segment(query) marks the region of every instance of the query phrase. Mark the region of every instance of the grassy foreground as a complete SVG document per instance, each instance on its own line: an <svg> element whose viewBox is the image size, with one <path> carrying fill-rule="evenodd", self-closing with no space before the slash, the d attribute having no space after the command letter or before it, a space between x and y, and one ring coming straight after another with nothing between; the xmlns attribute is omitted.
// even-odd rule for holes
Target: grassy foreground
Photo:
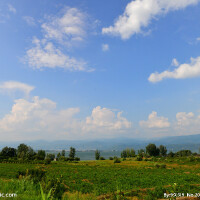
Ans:
<svg viewBox="0 0 200 200"><path fill-rule="evenodd" d="M18 196L12 199L35 199L33 200L42 199L102 199L162 199L165 192L166 193L200 193L200 163L198 159L192 161L187 158L180 158L178 159L158 159L143 161L136 161L133 159L127 160L120 163L114 163L108 160L102 161L82 161L74 163L64 162L53 162L49 165L33 164L0 163L0 193L16 193ZM39 169L45 172L47 178L45 183L38 182L28 176L16 176L19 171L27 171L27 169ZM47 194L55 192L55 191L60 194L53 197ZM56 184L60 184L58 189L54 188ZM54 179L54 186L50 186ZM61 190L62 194L58 191Z"/></svg>

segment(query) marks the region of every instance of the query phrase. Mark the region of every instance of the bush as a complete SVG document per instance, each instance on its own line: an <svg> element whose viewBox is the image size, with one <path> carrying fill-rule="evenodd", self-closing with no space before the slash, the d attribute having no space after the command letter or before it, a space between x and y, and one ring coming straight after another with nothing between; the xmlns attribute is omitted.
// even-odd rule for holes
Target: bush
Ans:
<svg viewBox="0 0 200 200"><path fill-rule="evenodd" d="M142 156L137 156L136 160L138 161L142 161L143 160Z"/></svg>
<svg viewBox="0 0 200 200"><path fill-rule="evenodd" d="M103 157L98 158L101 160L105 160L105 158Z"/></svg>
<svg viewBox="0 0 200 200"><path fill-rule="evenodd" d="M109 157L109 160L113 160L113 157Z"/></svg>
<svg viewBox="0 0 200 200"><path fill-rule="evenodd" d="M50 164L51 163L51 159L47 158L46 160L45 158L45 165Z"/></svg>
<svg viewBox="0 0 200 200"><path fill-rule="evenodd" d="M80 161L80 158L79 157L75 157L74 160L75 161Z"/></svg>
<svg viewBox="0 0 200 200"><path fill-rule="evenodd" d="M116 157L114 160L114 163L121 163L120 159Z"/></svg>

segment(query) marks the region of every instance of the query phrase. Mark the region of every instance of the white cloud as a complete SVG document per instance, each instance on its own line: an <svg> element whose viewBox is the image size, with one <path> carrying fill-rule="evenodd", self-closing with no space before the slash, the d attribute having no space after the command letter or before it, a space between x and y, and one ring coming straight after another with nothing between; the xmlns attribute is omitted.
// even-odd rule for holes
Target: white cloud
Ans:
<svg viewBox="0 0 200 200"><path fill-rule="evenodd" d="M80 71L91 72L95 70L87 66L87 62L68 55L70 53L66 53L61 50L64 47L67 52L69 52L68 48L66 49L66 45L70 47L74 46L81 41L83 41L86 35L86 14L83 13L76 8L65 8L61 16L47 17L48 21L42 24L42 29L44 34L41 40L37 38L33 39L33 47L26 51L26 55L24 59L26 64L27 62L30 67L37 69L52 68L61 68L72 71ZM29 24L33 24L35 22L29 17L24 18Z"/></svg>
<svg viewBox="0 0 200 200"><path fill-rule="evenodd" d="M102 51L104 51L104 52L109 50L109 45L107 44L102 44Z"/></svg>
<svg viewBox="0 0 200 200"><path fill-rule="evenodd" d="M175 57L172 61L172 64L171 65L176 67L179 66L179 63Z"/></svg>
<svg viewBox="0 0 200 200"><path fill-rule="evenodd" d="M36 25L35 20L33 17L29 16L23 16L23 20L30 26L35 26Z"/></svg>
<svg viewBox="0 0 200 200"><path fill-rule="evenodd" d="M97 106L97 107L93 109L91 116L87 117L86 119L86 123L83 129L86 131L96 131L98 132L103 130L106 131L122 131L131 127L131 122L130 122L125 118L121 116L122 112L118 112L117 115L111 110L107 108L102 108L99 106Z"/></svg>
<svg viewBox="0 0 200 200"><path fill-rule="evenodd" d="M83 61L78 61L78 60L63 53L58 49L50 42L48 42L44 40L41 41L35 38L33 41L34 47L30 49L26 52L26 56L25 58L29 65L36 69L51 68L63 68L67 70L74 71L92 71L92 69L89 69L87 63Z"/></svg>
<svg viewBox="0 0 200 200"><path fill-rule="evenodd" d="M79 108L71 108L64 110L57 111L56 107L56 103L48 99L41 99L38 97L34 97L31 102L24 99L15 100L15 104L14 104L10 113L6 115L3 119L0 120L0 126L1 138L7 137L1 133L17 134L15 140L20 139L32 139L44 138L42 139L56 138L58 136L66 135L70 132L72 135L74 129L75 131L78 126L77 120L72 117L79 112Z"/></svg>
<svg viewBox="0 0 200 200"><path fill-rule="evenodd" d="M176 114L177 124L180 128L181 127L187 126L192 124L194 120L194 113L190 112L191 113L180 112Z"/></svg>
<svg viewBox="0 0 200 200"><path fill-rule="evenodd" d="M42 27L45 33L45 38L50 39L56 40L63 44L64 43L68 45L74 44L74 43L78 42L83 41L86 35L86 15L76 8L66 8L63 15L59 17L49 17L49 22L45 23L42 24Z"/></svg>
<svg viewBox="0 0 200 200"><path fill-rule="evenodd" d="M34 87L20 82L12 81L6 81L8 82L4 82L0 84L0 92L8 94L14 93L18 91L24 93L27 97L30 93L34 88Z"/></svg>
<svg viewBox="0 0 200 200"><path fill-rule="evenodd" d="M187 112L180 112L176 114L176 120L177 120L174 125L174 130L181 135L186 135L199 134L200 128L200 115L196 116L195 115L193 112L185 113Z"/></svg>
<svg viewBox="0 0 200 200"><path fill-rule="evenodd" d="M56 103L49 99L45 98L40 98L36 96L29 100L23 99L19 99L15 100L14 104L10 112L3 117L0 121L0 135L2 140L22 140L45 139L72 139L89 138L87 137L96 138L107 137L114 134L123 132L131 127L131 123L125 118L121 116L121 112L118 112L117 115L111 110L107 108L102 108L99 106L93 109L91 116L81 119L79 119L76 115L80 112L80 108L71 108L58 110Z"/></svg>
<svg viewBox="0 0 200 200"><path fill-rule="evenodd" d="M174 69L174 71L169 71L167 70L163 72L159 73L158 72L152 73L148 79L149 81L154 83L156 82L163 81L161 80L169 78L178 79L183 79L188 78L199 77L200 75L200 57L196 57L198 58L191 58L191 63L189 64L184 63L179 65L178 68Z"/></svg>
<svg viewBox="0 0 200 200"><path fill-rule="evenodd" d="M8 10L13 13L16 14L16 9L10 4L8 4Z"/></svg>
<svg viewBox="0 0 200 200"><path fill-rule="evenodd" d="M141 33L142 32L142 28L144 28L148 26L152 20L161 15L163 15L171 11L182 9L186 8L188 6L197 4L200 0L136 0L129 2L123 14L118 17L113 26L101 29L103 34L108 34L116 36L121 36L122 39L129 39L132 35Z"/></svg>
<svg viewBox="0 0 200 200"><path fill-rule="evenodd" d="M200 37L196 38L197 42L199 42L200 41Z"/></svg>
<svg viewBox="0 0 200 200"><path fill-rule="evenodd" d="M139 123L141 127L148 128L166 128L170 127L170 123L168 122L168 118L163 117L161 116L162 117L157 116L157 112L153 111L148 117L148 120L146 121L140 121L140 123Z"/></svg>

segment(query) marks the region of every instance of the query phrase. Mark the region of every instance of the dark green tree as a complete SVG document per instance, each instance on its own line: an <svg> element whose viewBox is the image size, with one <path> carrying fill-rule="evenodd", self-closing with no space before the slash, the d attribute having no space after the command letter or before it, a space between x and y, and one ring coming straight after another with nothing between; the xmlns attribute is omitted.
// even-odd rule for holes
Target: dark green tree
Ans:
<svg viewBox="0 0 200 200"><path fill-rule="evenodd" d="M76 153L76 149L72 147L70 147L69 158L72 160L74 160Z"/></svg>
<svg viewBox="0 0 200 200"><path fill-rule="evenodd" d="M160 155L164 157L165 156L167 155L167 148L165 146L161 145L159 146L160 154Z"/></svg>
<svg viewBox="0 0 200 200"><path fill-rule="evenodd" d="M127 151L125 150L124 149L121 153L121 158L127 158Z"/></svg>
<svg viewBox="0 0 200 200"><path fill-rule="evenodd" d="M16 154L17 150L15 148L7 147L7 146L3 148L1 152L1 156L4 158L9 158L16 157L17 156L17 152Z"/></svg>
<svg viewBox="0 0 200 200"><path fill-rule="evenodd" d="M159 156L160 151L159 148L157 148L155 144L150 144L146 146L146 153L150 155L151 156Z"/></svg>
<svg viewBox="0 0 200 200"><path fill-rule="evenodd" d="M46 157L46 159L48 159L52 161L55 159L55 154L47 154Z"/></svg>
<svg viewBox="0 0 200 200"><path fill-rule="evenodd" d="M100 152L101 151L97 150L95 152L95 159L98 160L100 159Z"/></svg>
<svg viewBox="0 0 200 200"><path fill-rule="evenodd" d="M60 151L57 155L57 160L59 160L61 156L61 155Z"/></svg>
<svg viewBox="0 0 200 200"><path fill-rule="evenodd" d="M65 157L65 150L63 150L62 149L61 156Z"/></svg>
<svg viewBox="0 0 200 200"><path fill-rule="evenodd" d="M23 143L19 145L17 149L17 157L23 159L24 160L27 156L29 149L29 148L25 143L24 145Z"/></svg>
<svg viewBox="0 0 200 200"><path fill-rule="evenodd" d="M44 160L46 156L46 152L43 150L38 150L37 157L38 160Z"/></svg>

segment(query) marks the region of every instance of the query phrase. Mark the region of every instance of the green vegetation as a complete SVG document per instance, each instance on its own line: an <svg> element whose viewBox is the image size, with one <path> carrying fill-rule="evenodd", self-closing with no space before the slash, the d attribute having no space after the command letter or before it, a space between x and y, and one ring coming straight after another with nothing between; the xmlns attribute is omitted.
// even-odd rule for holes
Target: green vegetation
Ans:
<svg viewBox="0 0 200 200"><path fill-rule="evenodd" d="M16 199L46 199L84 199L89 199L93 200L98 199L143 199L147 200L154 199L162 199L165 193L179 192L184 193L198 193L200 189L200 157L187 150L180 151L171 156L171 151L168 155L165 146L157 147L153 145L148 145L146 151L141 151L134 157L128 156L125 158L120 158L114 157L109 160L101 159L94 161L79 161L75 156L76 150L72 147L68 157L65 157L65 151L62 151L57 157L57 161L52 161L47 166L44 161L48 161L47 155L41 150L36 153L32 151L30 147L26 148L26 146L20 145L20 156L18 156L18 149L4 148L1 153L0 174L0 193L17 193ZM151 156L152 152L157 156ZM159 154L158 156L157 150L159 148Z"/></svg>

